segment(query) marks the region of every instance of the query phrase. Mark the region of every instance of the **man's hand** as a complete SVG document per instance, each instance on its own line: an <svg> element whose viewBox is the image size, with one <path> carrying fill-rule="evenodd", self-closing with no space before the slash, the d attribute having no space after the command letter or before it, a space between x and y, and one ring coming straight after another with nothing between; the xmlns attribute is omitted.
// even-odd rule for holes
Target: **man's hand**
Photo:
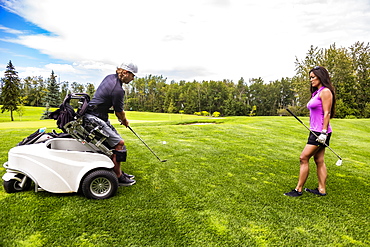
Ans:
<svg viewBox="0 0 370 247"><path fill-rule="evenodd" d="M321 133L316 140L317 141L323 144L325 144L327 138L327 134L325 133Z"/></svg>
<svg viewBox="0 0 370 247"><path fill-rule="evenodd" d="M115 114L117 117L121 125L123 125L127 127L128 125L129 127L129 123L127 119L126 120L126 115L124 111L120 112L115 112Z"/></svg>
<svg viewBox="0 0 370 247"><path fill-rule="evenodd" d="M127 127L128 125L129 127L129 122L126 118L124 119L120 119L121 126L122 125L123 125Z"/></svg>

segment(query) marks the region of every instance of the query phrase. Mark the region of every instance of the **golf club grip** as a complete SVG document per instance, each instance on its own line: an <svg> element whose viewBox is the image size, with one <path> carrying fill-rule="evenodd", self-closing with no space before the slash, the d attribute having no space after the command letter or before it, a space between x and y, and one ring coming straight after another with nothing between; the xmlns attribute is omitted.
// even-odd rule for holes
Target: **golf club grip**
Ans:
<svg viewBox="0 0 370 247"><path fill-rule="evenodd" d="M301 123L304 123L291 111L289 110L291 109L286 108L287 111Z"/></svg>
<svg viewBox="0 0 370 247"><path fill-rule="evenodd" d="M289 113L295 117L305 128L311 132L314 136L318 138L318 136L311 130L310 129L307 125L306 125L292 112L288 109L286 109Z"/></svg>

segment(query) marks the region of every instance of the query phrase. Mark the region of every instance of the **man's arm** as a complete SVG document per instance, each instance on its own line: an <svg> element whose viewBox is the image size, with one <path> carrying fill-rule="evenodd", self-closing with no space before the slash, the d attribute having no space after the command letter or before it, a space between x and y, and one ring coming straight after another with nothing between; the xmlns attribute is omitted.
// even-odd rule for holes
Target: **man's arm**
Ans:
<svg viewBox="0 0 370 247"><path fill-rule="evenodd" d="M118 119L121 124L127 126L125 127L129 126L129 123L127 119L126 120L126 115L124 111L120 112L115 112L115 116L116 115Z"/></svg>

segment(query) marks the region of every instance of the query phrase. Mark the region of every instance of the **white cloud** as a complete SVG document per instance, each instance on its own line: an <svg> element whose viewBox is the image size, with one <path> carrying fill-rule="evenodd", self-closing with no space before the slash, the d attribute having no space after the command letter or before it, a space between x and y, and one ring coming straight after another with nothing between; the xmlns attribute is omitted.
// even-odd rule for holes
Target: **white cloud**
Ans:
<svg viewBox="0 0 370 247"><path fill-rule="evenodd" d="M46 79L51 76L51 70L45 68L29 67L17 67L16 70L20 72L18 74L19 78L24 78L28 76L40 76Z"/></svg>
<svg viewBox="0 0 370 247"><path fill-rule="evenodd" d="M331 0L323 1L265 0L252 2L241 0L185 0L181 1L163 0L152 1L148 0L126 1L64 0L54 1L14 0L5 2L15 12L27 20L52 33L52 35L39 34L28 35L11 31L18 36L10 41L36 49L50 57L67 61L64 65L47 65L44 69L54 68L73 77L89 80L102 80L102 73L113 73L116 65L128 60L133 61L139 65L139 76L150 74L161 74L169 79L182 80L214 80L231 79L236 81L240 78L262 77L267 81L293 76L295 56L303 58L311 45L327 48L335 42L339 46L349 46L358 41L368 42L370 38L370 22L369 9L370 3L366 0Z"/></svg>
<svg viewBox="0 0 370 247"><path fill-rule="evenodd" d="M50 70L62 72L69 73L78 73L78 72L72 65L66 64L49 64L45 65L45 68Z"/></svg>
<svg viewBox="0 0 370 247"><path fill-rule="evenodd" d="M118 67L116 66L115 66L96 61L81 61L78 63L74 62L73 65L76 68L83 70L97 70L105 72L108 71L112 72L113 71Z"/></svg>
<svg viewBox="0 0 370 247"><path fill-rule="evenodd" d="M0 30L2 30L7 33L12 34L19 35L23 34L23 32L18 30L13 29L5 27L1 25L0 26Z"/></svg>

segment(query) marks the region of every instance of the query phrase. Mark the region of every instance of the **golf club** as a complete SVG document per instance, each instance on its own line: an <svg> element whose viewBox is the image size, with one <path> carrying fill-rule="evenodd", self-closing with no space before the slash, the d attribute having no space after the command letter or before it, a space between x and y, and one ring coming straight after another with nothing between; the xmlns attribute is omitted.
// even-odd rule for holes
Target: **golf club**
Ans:
<svg viewBox="0 0 370 247"><path fill-rule="evenodd" d="M293 116L304 126L317 138L319 137L303 123L296 115L287 108L286 110ZM330 149L339 159L336 163L337 166L341 166L342 164L342 158L330 147L325 143L323 144Z"/></svg>
<svg viewBox="0 0 370 247"><path fill-rule="evenodd" d="M168 160L164 159L166 160L161 160L154 152L144 141L145 140L142 140L138 134L129 126L127 126L131 131L131 132L139 138L143 143L153 154L154 155L155 155L157 159L161 162L165 162Z"/></svg>

